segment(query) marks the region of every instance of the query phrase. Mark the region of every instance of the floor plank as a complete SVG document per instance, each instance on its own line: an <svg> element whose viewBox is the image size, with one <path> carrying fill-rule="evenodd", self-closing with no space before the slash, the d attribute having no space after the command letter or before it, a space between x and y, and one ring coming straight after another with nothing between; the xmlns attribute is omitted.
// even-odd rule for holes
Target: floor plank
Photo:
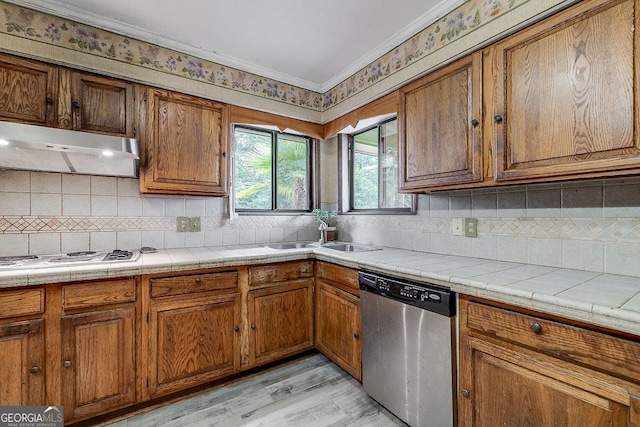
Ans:
<svg viewBox="0 0 640 427"><path fill-rule="evenodd" d="M194 427L206 426L221 427L379 427L406 426L404 423L368 396L357 381L322 355L318 354L200 395L107 425L111 427L144 427L167 426Z"/></svg>

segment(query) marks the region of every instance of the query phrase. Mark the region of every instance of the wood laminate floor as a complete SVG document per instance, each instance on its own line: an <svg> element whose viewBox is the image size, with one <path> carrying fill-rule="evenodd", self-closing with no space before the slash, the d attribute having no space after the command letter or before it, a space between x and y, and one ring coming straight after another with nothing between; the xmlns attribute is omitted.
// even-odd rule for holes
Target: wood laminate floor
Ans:
<svg viewBox="0 0 640 427"><path fill-rule="evenodd" d="M107 424L111 427L192 426L249 427L314 427L341 426L382 427L406 425L365 393L358 382L322 355L318 354L191 398L156 409L116 423Z"/></svg>

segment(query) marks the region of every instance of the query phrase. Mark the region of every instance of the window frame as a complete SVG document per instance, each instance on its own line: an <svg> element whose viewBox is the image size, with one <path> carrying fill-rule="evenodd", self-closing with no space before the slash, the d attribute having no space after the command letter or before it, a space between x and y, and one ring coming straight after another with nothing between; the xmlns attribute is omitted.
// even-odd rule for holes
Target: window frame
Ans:
<svg viewBox="0 0 640 427"><path fill-rule="evenodd" d="M381 138L380 129L383 125L398 119L396 116L384 120L372 125L347 135L346 142L347 146L346 151L347 157L347 161L340 164L346 164L348 172L348 210L341 209L341 214L365 214L398 215L412 215L417 213L417 195L411 194L411 206L404 208L371 208L361 209L355 207L355 173L354 169L355 155L355 149L354 138L358 135L365 133L373 129L378 129L378 159L380 159L381 148L380 141ZM380 191L380 187L382 180L382 176L380 173L380 168L378 168L378 191ZM380 204L380 200L378 200L378 207ZM339 193L343 193L341 188Z"/></svg>
<svg viewBox="0 0 640 427"><path fill-rule="evenodd" d="M318 194L316 182L317 171L318 147L317 140L307 135L290 133L272 129L268 126L263 127L259 125L233 124L232 129L233 138L235 138L236 129L242 129L253 132L271 135L271 142L272 146L271 155L272 162L271 175L273 186L271 198L271 209L256 209L238 208L236 203L234 203L234 211L239 215L295 215L310 214L317 206ZM278 198L277 189L277 174L278 138L282 136L286 136L297 139L305 139L307 147L307 172L308 190L309 194L308 199L309 204L308 209L301 210L295 209L277 209ZM233 192L232 196L235 200L236 187L235 166L235 158L236 154L234 145L234 160L232 168L234 176L232 177L233 183Z"/></svg>

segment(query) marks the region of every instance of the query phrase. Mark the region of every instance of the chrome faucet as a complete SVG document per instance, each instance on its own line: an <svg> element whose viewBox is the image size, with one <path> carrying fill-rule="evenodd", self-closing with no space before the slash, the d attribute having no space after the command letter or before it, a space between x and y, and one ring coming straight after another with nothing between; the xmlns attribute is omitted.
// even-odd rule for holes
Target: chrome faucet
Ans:
<svg viewBox="0 0 640 427"><path fill-rule="evenodd" d="M322 247L327 241L327 232L328 226L325 222L320 220L319 230L320 232L320 238L319 243Z"/></svg>

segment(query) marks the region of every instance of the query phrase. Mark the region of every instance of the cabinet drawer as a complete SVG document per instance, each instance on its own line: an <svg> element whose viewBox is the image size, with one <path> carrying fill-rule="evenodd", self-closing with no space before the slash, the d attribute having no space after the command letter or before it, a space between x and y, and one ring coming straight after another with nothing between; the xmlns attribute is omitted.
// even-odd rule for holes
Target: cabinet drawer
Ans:
<svg viewBox="0 0 640 427"><path fill-rule="evenodd" d="M154 298L188 294L209 291L232 290L237 288L238 279L238 275L236 271L231 271L227 272L223 272L200 274L188 275L151 279L151 296Z"/></svg>
<svg viewBox="0 0 640 427"><path fill-rule="evenodd" d="M352 293L359 294L358 271L353 269L348 268L328 263L318 262L316 276L317 278L329 281L341 288Z"/></svg>
<svg viewBox="0 0 640 427"><path fill-rule="evenodd" d="M0 292L0 318L5 318L23 316L44 313L44 288L38 288L36 289L5 291Z"/></svg>
<svg viewBox="0 0 640 427"><path fill-rule="evenodd" d="M640 364L637 363L640 358L640 343L616 337L582 328L477 303L469 302L467 312L467 326L470 330L529 347L556 357L589 365L609 372L618 376L622 375L636 381L640 381Z"/></svg>
<svg viewBox="0 0 640 427"><path fill-rule="evenodd" d="M249 283L251 286L255 286L306 278L313 277L313 261L302 261L304 262L299 262L275 264L249 268Z"/></svg>
<svg viewBox="0 0 640 427"><path fill-rule="evenodd" d="M135 279L129 277L128 279L100 281L69 285L63 286L63 305L64 309L72 309L86 307L125 303L135 301Z"/></svg>

